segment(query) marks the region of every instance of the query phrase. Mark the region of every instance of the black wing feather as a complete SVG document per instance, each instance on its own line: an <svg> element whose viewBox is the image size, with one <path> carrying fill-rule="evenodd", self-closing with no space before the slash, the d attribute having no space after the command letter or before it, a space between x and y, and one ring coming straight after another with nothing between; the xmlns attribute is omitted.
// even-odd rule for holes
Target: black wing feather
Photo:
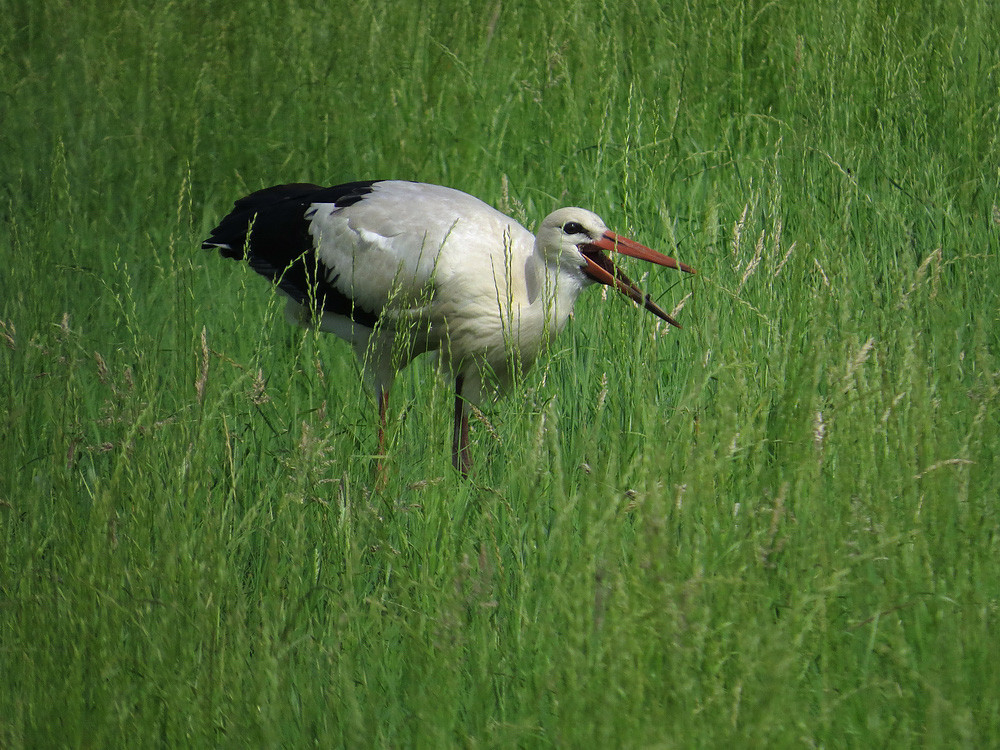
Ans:
<svg viewBox="0 0 1000 750"><path fill-rule="evenodd" d="M372 192L376 180L354 182L326 188L309 182L273 186L253 193L236 201L233 209L219 224L202 244L202 249L218 249L222 256L237 260L246 260L255 271L270 279L295 300L310 307L350 318L362 325L374 327L380 311L362 309L348 296L334 286L338 273L321 262L316 253L314 243L305 214L313 203L331 203L341 208L355 204Z"/></svg>

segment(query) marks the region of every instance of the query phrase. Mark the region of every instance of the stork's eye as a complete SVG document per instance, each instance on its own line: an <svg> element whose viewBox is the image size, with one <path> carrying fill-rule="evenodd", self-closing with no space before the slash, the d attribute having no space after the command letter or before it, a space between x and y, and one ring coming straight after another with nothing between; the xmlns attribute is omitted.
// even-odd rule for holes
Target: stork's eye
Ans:
<svg viewBox="0 0 1000 750"><path fill-rule="evenodd" d="M568 235L583 234L588 234L585 228L579 223L571 220L562 226L563 232Z"/></svg>

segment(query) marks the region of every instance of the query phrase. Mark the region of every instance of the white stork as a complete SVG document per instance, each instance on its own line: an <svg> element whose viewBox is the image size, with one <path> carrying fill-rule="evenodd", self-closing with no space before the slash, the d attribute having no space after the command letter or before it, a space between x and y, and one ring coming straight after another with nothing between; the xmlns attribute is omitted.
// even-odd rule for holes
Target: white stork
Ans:
<svg viewBox="0 0 1000 750"><path fill-rule="evenodd" d="M549 339L564 327L580 292L595 281L612 287L668 323L681 327L615 266L604 251L614 251L693 274L689 266L608 230L597 214L575 207L557 209L542 221L536 237L512 219L465 192L435 185L393 180L355 182L329 187L301 183L269 187L240 199L203 244L204 249L218 249L224 257L245 260L289 297L286 314L293 323L317 326L351 343L375 392L380 421L379 448L384 455L384 432L390 388L396 373L423 352L437 350L456 381L452 464L465 475L470 469L468 405L482 400L490 379L499 393L508 386L517 367L529 367Z"/></svg>

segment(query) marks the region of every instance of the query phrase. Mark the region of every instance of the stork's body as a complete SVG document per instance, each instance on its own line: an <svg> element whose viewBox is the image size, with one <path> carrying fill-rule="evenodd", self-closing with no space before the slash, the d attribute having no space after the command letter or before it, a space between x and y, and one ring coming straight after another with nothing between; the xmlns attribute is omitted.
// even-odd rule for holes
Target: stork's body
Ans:
<svg viewBox="0 0 1000 750"><path fill-rule="evenodd" d="M316 324L350 342L374 388L383 428L389 392L395 373L424 351L437 350L456 379L456 415L452 457L457 468L466 473L471 465L468 447L468 404L479 402L487 388L485 373L501 392L510 383L512 366L529 367L550 337L563 329L579 293L594 281L610 284L666 321L677 324L637 289L601 251L616 250L688 272L691 268L610 232L597 215L579 208L560 209L543 220L537 238L514 220L468 194L442 186L400 181L371 181L325 188L310 184L280 185L240 199L202 247L219 249L226 258L246 259L257 272L273 280L289 298L287 316L301 325Z"/></svg>

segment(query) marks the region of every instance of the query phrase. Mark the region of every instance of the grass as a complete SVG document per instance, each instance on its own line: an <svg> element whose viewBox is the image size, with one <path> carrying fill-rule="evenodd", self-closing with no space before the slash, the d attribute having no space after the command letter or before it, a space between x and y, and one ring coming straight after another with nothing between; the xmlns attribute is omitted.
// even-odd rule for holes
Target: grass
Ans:
<svg viewBox="0 0 1000 750"><path fill-rule="evenodd" d="M493 3L202 4L121 2L113 13L97 2L0 3L0 139L3 194L0 242L0 745L449 746L990 746L1000 741L1000 688L992 662L1000 598L998 192L998 11L982 1L895 9L867 0L838 4ZM683 300L683 331L666 331L625 302L590 292L556 345L509 397L474 423L475 477L466 483L449 469L449 390L425 367L411 367L394 391L389 487L374 490L375 409L345 345L284 325L279 301L253 273L197 249L206 232L245 191L284 181L336 182L375 177L418 179L464 188L533 225L558 204L587 205L615 228L699 268L693 281L653 272L643 283L668 310Z"/></svg>

